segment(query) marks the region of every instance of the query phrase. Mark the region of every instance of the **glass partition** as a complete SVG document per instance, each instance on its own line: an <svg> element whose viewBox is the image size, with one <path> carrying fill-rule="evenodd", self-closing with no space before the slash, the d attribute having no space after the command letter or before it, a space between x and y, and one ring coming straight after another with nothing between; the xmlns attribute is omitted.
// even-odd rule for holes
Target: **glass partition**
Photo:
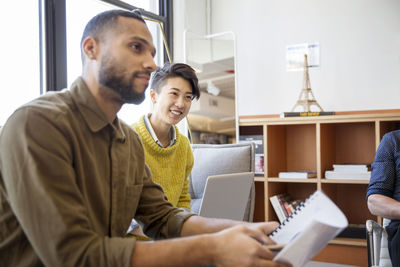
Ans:
<svg viewBox="0 0 400 267"><path fill-rule="evenodd" d="M199 83L201 91L201 96L199 100L192 103L191 111L187 117L193 143L213 143L217 144L230 143L236 143L237 133L236 96L235 53L235 37L233 32L225 32L202 36L185 30L184 37L184 53L185 62L193 67L196 71L199 79Z"/></svg>

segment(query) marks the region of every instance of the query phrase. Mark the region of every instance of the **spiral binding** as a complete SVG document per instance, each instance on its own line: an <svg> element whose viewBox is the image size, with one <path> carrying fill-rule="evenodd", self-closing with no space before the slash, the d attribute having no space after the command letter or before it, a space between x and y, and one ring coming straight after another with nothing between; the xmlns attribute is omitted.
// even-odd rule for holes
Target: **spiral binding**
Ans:
<svg viewBox="0 0 400 267"><path fill-rule="evenodd" d="M276 233L277 235L278 231L282 229L286 224L287 223L296 215L302 210L311 199L314 195L313 193L311 196L307 198L299 204L293 212L276 228L275 227L274 231L268 236L273 237Z"/></svg>

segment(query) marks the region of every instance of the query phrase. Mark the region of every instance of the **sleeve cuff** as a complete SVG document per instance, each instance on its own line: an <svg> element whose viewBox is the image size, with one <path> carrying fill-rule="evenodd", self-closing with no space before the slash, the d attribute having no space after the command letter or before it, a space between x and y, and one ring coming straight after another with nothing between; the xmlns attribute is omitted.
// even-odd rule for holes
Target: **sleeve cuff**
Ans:
<svg viewBox="0 0 400 267"><path fill-rule="evenodd" d="M176 214L173 217L173 222L171 222L167 225L169 225L168 229L169 235L170 238L179 237L181 236L181 232L183 225L186 220L192 216L197 215L196 213L186 211L185 209L180 208L180 211Z"/></svg>

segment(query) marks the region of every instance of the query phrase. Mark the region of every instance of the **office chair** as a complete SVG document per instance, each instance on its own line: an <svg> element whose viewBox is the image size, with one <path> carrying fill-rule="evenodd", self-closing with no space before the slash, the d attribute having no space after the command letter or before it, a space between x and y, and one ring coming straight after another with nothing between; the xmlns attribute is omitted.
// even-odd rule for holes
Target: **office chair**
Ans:
<svg viewBox="0 0 400 267"><path fill-rule="evenodd" d="M389 224L390 220L384 218L383 227L375 221L371 220L367 220L366 223L368 259L368 266L371 267L392 267L392 266L388 249L387 233L384 227Z"/></svg>
<svg viewBox="0 0 400 267"><path fill-rule="evenodd" d="M208 176L212 175L225 174L244 172L254 172L255 164L255 145L251 142L244 142L246 143L228 144L192 144L192 148L194 157L194 165L190 177L189 193L190 193L192 199L191 206L192 211L198 213L203 195L205 186ZM253 182L245 214L243 220L246 221L252 222L254 213L255 197L255 187Z"/></svg>

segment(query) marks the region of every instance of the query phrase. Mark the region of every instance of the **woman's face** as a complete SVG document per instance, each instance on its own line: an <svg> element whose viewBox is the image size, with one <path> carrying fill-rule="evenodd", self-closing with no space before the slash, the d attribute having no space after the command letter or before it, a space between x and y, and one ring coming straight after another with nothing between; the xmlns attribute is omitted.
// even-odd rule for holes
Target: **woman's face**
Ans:
<svg viewBox="0 0 400 267"><path fill-rule="evenodd" d="M166 80L165 84L161 88L159 94L153 89L151 89L150 93L152 101L154 105L152 116L156 116L159 120L160 119L165 123L172 125L174 125L181 121L188 113L190 109L192 101L193 96L192 92L192 88L189 82L184 79L180 77L174 77Z"/></svg>

